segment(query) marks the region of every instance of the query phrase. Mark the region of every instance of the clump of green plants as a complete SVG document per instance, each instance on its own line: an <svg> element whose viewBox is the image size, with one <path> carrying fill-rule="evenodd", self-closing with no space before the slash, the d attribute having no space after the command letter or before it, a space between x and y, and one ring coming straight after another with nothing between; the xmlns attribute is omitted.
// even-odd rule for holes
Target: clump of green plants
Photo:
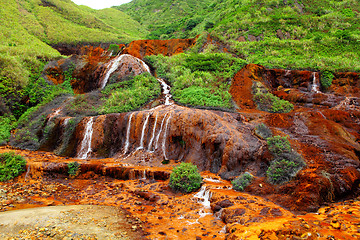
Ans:
<svg viewBox="0 0 360 240"><path fill-rule="evenodd" d="M26 163L26 161L22 156L18 155L13 152L6 152L1 154L0 155L0 181L7 181L16 177L25 171Z"/></svg>
<svg viewBox="0 0 360 240"><path fill-rule="evenodd" d="M120 49L119 50L119 45L117 44L110 44L109 47L109 49L107 50L111 51L113 56L117 55L118 54Z"/></svg>
<svg viewBox="0 0 360 240"><path fill-rule="evenodd" d="M245 172L245 173L236 178L235 180L231 181L233 188L238 191L244 191L245 188L250 185L253 178L252 174L248 173L250 172Z"/></svg>
<svg viewBox="0 0 360 240"><path fill-rule="evenodd" d="M232 109L233 107L230 94L228 93L230 85L231 79L246 63L243 59L234 57L230 54L224 53L215 53L211 52L197 53L190 52L175 55L170 57L166 57L162 55L152 56L148 56L144 59L155 68L158 76L167 80L172 86L173 99L179 103L197 107L214 107Z"/></svg>
<svg viewBox="0 0 360 240"><path fill-rule="evenodd" d="M76 162L71 162L67 164L68 168L68 173L70 177L74 177L78 175L80 171L80 165L79 163L75 161Z"/></svg>
<svg viewBox="0 0 360 240"><path fill-rule="evenodd" d="M256 93L254 96L254 100L260 110L269 112L274 113L287 113L293 110L294 106L289 102L278 97L270 93Z"/></svg>
<svg viewBox="0 0 360 240"><path fill-rule="evenodd" d="M278 155L284 153L288 153L292 151L290 142L289 141L287 138L288 137L274 136L275 137L268 138L267 141L268 147L272 154Z"/></svg>
<svg viewBox="0 0 360 240"><path fill-rule="evenodd" d="M15 120L14 116L10 115L8 116L0 116L0 145L6 144L9 140L11 133L10 133L12 129L14 126Z"/></svg>
<svg viewBox="0 0 360 240"><path fill-rule="evenodd" d="M260 124L256 126L254 131L256 136L260 137L262 139L266 139L270 137L272 137L272 132L265 124L261 123Z"/></svg>
<svg viewBox="0 0 360 240"><path fill-rule="evenodd" d="M140 108L144 104L160 95L161 91L159 83L156 78L152 76L148 73L144 73L136 76L133 79L122 82L111 84L107 86L102 92L102 93L107 96L103 98L104 102L103 106L99 110L101 114L118 113L131 111Z"/></svg>
<svg viewBox="0 0 360 240"><path fill-rule="evenodd" d="M332 72L328 71L324 71L321 76L320 81L321 85L325 90L328 89L331 85L334 78L334 76Z"/></svg>
<svg viewBox="0 0 360 240"><path fill-rule="evenodd" d="M270 165L266 173L269 180L272 184L280 184L289 181L306 165L301 156L296 152L292 150L289 140L285 137L278 136L274 136L267 139L268 148L274 157L270 164Z"/></svg>
<svg viewBox="0 0 360 240"><path fill-rule="evenodd" d="M169 184L172 189L174 190L183 192L187 193L191 192L200 188L202 182L202 178L198 170L197 166L192 164L193 163L181 163L179 166L175 167L170 175L170 180Z"/></svg>

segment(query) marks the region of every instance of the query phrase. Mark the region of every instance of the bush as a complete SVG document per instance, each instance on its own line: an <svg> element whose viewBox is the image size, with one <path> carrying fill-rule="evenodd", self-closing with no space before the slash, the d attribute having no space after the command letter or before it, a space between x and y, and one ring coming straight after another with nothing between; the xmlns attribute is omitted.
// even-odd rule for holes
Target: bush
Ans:
<svg viewBox="0 0 360 240"><path fill-rule="evenodd" d="M13 152L8 152L0 154L0 181L6 181L14 178L21 174L21 173L25 171L26 161L22 156L18 155L17 155Z"/></svg>
<svg viewBox="0 0 360 240"><path fill-rule="evenodd" d="M9 140L9 136L10 138L12 128L14 127L15 119L12 115L8 116L0 116L0 145L6 144Z"/></svg>
<svg viewBox="0 0 360 240"><path fill-rule="evenodd" d="M74 177L78 175L80 171L79 168L80 164L77 162L71 162L67 164L68 168L68 172L69 176Z"/></svg>
<svg viewBox="0 0 360 240"><path fill-rule="evenodd" d="M334 78L334 76L332 72L328 71L324 71L322 74L321 79L320 78L321 85L325 90L328 89L331 85Z"/></svg>
<svg viewBox="0 0 360 240"><path fill-rule="evenodd" d="M241 175L231 182L232 184L234 189L238 191L244 191L245 188L250 185L251 181L252 181L253 177L250 173L246 172L245 173Z"/></svg>
<svg viewBox="0 0 360 240"><path fill-rule="evenodd" d="M254 97L254 100L258 106L260 110L269 112L274 113L287 113L293 110L294 105L285 100L281 99L274 95L270 93L256 93Z"/></svg>
<svg viewBox="0 0 360 240"><path fill-rule="evenodd" d="M272 161L267 171L267 175L269 180L272 184L280 184L291 180L297 173L301 168L305 166L305 163L302 161L300 155L297 161L283 158L278 158Z"/></svg>
<svg viewBox="0 0 360 240"><path fill-rule="evenodd" d="M112 53L113 56L118 54L118 53L120 49L119 50L119 45L115 44L111 44L110 43L109 48L108 50L113 52Z"/></svg>
<svg viewBox="0 0 360 240"><path fill-rule="evenodd" d="M255 127L255 135L263 139L266 139L272 137L272 132L265 124L261 123Z"/></svg>
<svg viewBox="0 0 360 240"><path fill-rule="evenodd" d="M287 138L288 137L275 136L274 137L268 138L267 141L268 147L271 152L275 155L279 155L279 154L291 152L291 145Z"/></svg>
<svg viewBox="0 0 360 240"><path fill-rule="evenodd" d="M189 193L200 188L202 182L202 178L198 170L197 166L196 166L191 163L181 163L180 165L174 168L170 176L170 180L169 184L172 189L178 191L185 192Z"/></svg>
<svg viewBox="0 0 360 240"><path fill-rule="evenodd" d="M267 139L268 148L274 157L274 159L271 163L266 173L269 180L272 184L280 184L288 181L296 175L298 171L299 171L306 165L302 158L298 153L293 151L290 143L286 137L275 136Z"/></svg>

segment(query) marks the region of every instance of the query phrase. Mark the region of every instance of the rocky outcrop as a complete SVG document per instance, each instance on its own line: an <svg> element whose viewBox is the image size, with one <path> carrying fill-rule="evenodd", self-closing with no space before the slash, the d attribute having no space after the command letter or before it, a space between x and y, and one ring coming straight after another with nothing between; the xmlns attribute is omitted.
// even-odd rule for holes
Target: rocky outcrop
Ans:
<svg viewBox="0 0 360 240"><path fill-rule="evenodd" d="M142 63L138 59L127 54L123 54L120 60L120 56L114 57L111 56L111 52L106 51L98 46L97 48L91 47L84 47L82 50L83 55L74 55L67 59L62 59L57 61L53 61L46 65L42 76L45 79L55 84L62 84L65 80L70 78L72 88L76 94L80 94L89 92L102 87L103 80L106 78L107 83L111 83L118 82L129 76L135 76L148 71ZM116 68L111 73L106 76L109 71L116 63Z"/></svg>
<svg viewBox="0 0 360 240"><path fill-rule="evenodd" d="M132 42L124 49L123 53L129 54L138 58L141 59L149 55L156 55L161 54L165 56L169 56L183 52L187 49L193 46L196 42L196 37L191 39L181 39L159 40L137 40Z"/></svg>

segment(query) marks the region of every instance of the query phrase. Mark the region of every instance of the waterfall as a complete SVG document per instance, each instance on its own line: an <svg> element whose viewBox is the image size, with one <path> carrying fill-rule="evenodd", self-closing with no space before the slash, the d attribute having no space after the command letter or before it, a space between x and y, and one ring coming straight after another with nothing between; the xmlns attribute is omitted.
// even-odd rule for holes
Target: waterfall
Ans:
<svg viewBox="0 0 360 240"><path fill-rule="evenodd" d="M166 154L166 141L168 126L169 122L171 118L171 115L170 115L166 122L165 126L165 130L163 131L165 131L163 139L162 148L163 153L165 160L168 160Z"/></svg>
<svg viewBox="0 0 360 240"><path fill-rule="evenodd" d="M152 144L155 136L156 128L157 124L158 114L156 114L155 119L154 128L153 126L152 136L149 143L148 147L148 151L151 151Z"/></svg>
<svg viewBox="0 0 360 240"><path fill-rule="evenodd" d="M143 68L145 68L147 72L151 73L149 66L143 61L141 59L137 58L136 58L139 63L141 64Z"/></svg>
<svg viewBox="0 0 360 240"><path fill-rule="evenodd" d="M144 123L143 125L141 137L140 142L140 146L136 149L139 150L144 148L144 136L147 124L148 124L149 116L150 118L150 113L148 113Z"/></svg>
<svg viewBox="0 0 360 240"><path fill-rule="evenodd" d="M89 153L92 151L91 146L92 137L93 131L93 117L90 117L86 124L84 132L84 137L81 143L81 147L79 152L77 156L77 158L81 159L85 159L87 158Z"/></svg>
<svg viewBox="0 0 360 240"><path fill-rule="evenodd" d="M27 168L27 169L24 180L26 181L28 178L28 177L30 170L30 163Z"/></svg>
<svg viewBox="0 0 360 240"><path fill-rule="evenodd" d="M127 131L126 136L126 140L124 150L125 155L128 152L129 144L130 131L131 127L131 121L134 114L135 113L131 113L129 118Z"/></svg>
<svg viewBox="0 0 360 240"><path fill-rule="evenodd" d="M146 169L144 169L142 175L142 179L145 180L146 180Z"/></svg>
<svg viewBox="0 0 360 240"><path fill-rule="evenodd" d="M160 136L162 131L163 125L165 121L166 117L168 114L167 112L164 117L160 126L160 129L156 139L155 148L156 150L158 148L158 144Z"/></svg>
<svg viewBox="0 0 360 240"><path fill-rule="evenodd" d="M211 213L207 213L206 210L208 210L211 208L210 205L211 204L210 201L211 195L210 190L208 190L206 189L206 185L203 185L198 193L195 194L194 197L197 198L199 203L203 205L203 209L200 210L199 215L200 213L200 218L205 216L208 215L213 214Z"/></svg>
<svg viewBox="0 0 360 240"><path fill-rule="evenodd" d="M313 82L311 91L316 93L320 93L319 88L318 82L316 76L316 72L313 72Z"/></svg>
<svg viewBox="0 0 360 240"><path fill-rule="evenodd" d="M170 93L171 88L170 87L163 79L159 78L156 79L160 82L160 83L162 87L163 91L163 93L165 96L165 105L168 106L166 105L170 105L174 104L169 100L173 97L172 96Z"/></svg>
<svg viewBox="0 0 360 240"><path fill-rule="evenodd" d="M114 58L108 65L107 67L108 69L103 80L102 79L101 88L102 90L106 85L111 74L119 67L120 63L120 62L126 54L122 55L119 55Z"/></svg>

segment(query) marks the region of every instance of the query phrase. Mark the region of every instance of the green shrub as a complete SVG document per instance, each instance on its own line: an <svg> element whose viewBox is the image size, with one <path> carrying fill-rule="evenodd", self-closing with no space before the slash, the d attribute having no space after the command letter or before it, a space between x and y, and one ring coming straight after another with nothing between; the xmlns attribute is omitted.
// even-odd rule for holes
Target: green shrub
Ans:
<svg viewBox="0 0 360 240"><path fill-rule="evenodd" d="M267 139L271 137L272 137L272 132L265 124L261 123L255 127L255 135L256 135L261 138L263 139Z"/></svg>
<svg viewBox="0 0 360 240"><path fill-rule="evenodd" d="M267 171L267 175L269 180L272 184L280 184L291 180L304 165L306 164L302 161L294 161L287 159L279 158L272 161Z"/></svg>
<svg viewBox="0 0 360 240"><path fill-rule="evenodd" d="M80 164L77 162L71 162L67 164L68 168L68 172L69 176L73 177L78 175L80 171L79 166L80 168Z"/></svg>
<svg viewBox="0 0 360 240"><path fill-rule="evenodd" d="M288 181L296 175L298 171L299 171L306 165L301 156L296 152L292 150L291 145L287 137L274 136L267 139L268 148L274 157L273 161L271 161L270 165L267 171L267 176L270 182L274 184L280 184Z"/></svg>
<svg viewBox="0 0 360 240"><path fill-rule="evenodd" d="M324 71L321 76L320 83L321 81L321 85L325 90L329 88L331 85L334 78L334 76L332 72L328 71Z"/></svg>
<svg viewBox="0 0 360 240"><path fill-rule="evenodd" d="M108 50L113 52L112 53L113 56L118 54L118 53L120 49L119 50L119 45L117 44L111 44L110 43L109 48Z"/></svg>
<svg viewBox="0 0 360 240"><path fill-rule="evenodd" d="M0 116L0 145L5 144L8 142L11 134L11 131L14 126L15 122L15 118L11 115L9 116Z"/></svg>
<svg viewBox="0 0 360 240"><path fill-rule="evenodd" d="M188 193L198 189L199 188L200 188L202 182L202 178L198 170L197 166L196 166L191 163L181 163L179 166L175 167L170 175L170 180L169 184L172 189L175 190Z"/></svg>
<svg viewBox="0 0 360 240"><path fill-rule="evenodd" d="M235 180L231 181L232 184L234 189L238 191L244 191L245 188L250 185L251 181L252 181L253 177L250 173L246 172L245 173L236 178Z"/></svg>
<svg viewBox="0 0 360 240"><path fill-rule="evenodd" d="M104 102L103 106L99 110L101 114L117 113L124 112L128 112L140 108L144 104L160 95L161 91L159 82L152 76L148 73L144 73L133 78L135 79L128 80L125 82L116 83L106 86L102 93L109 96L103 97Z"/></svg>
<svg viewBox="0 0 360 240"><path fill-rule="evenodd" d="M291 145L287 137L275 136L267 139L267 141L268 147L272 154L277 155L281 154L282 153L286 153L291 152Z"/></svg>
<svg viewBox="0 0 360 240"><path fill-rule="evenodd" d="M17 155L13 152L8 152L0 154L0 181L7 181L14 178L19 175L23 172L25 171L26 164L26 160L21 156Z"/></svg>
<svg viewBox="0 0 360 240"><path fill-rule="evenodd" d="M285 100L281 99L274 95L270 93L256 93L254 96L254 100L260 110L269 112L274 113L287 113L293 110L294 105Z"/></svg>

